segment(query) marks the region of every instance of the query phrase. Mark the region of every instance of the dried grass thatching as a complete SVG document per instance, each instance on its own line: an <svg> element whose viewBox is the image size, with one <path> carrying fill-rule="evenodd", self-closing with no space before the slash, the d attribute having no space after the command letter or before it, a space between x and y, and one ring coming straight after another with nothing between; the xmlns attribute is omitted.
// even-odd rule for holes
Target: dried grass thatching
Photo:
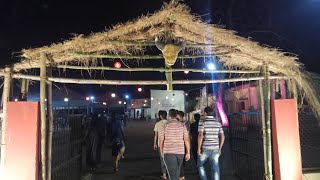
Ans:
<svg viewBox="0 0 320 180"><path fill-rule="evenodd" d="M148 42L154 42L156 37L163 39L169 37L176 41L183 41L188 44L216 44L216 47L197 47L187 48L185 52L209 54L213 52L216 53L228 53L218 59L228 68L233 69L259 70L264 63L269 64L270 71L274 74L281 74L293 79L301 95L305 97L316 114L320 117L320 99L317 86L314 76L306 72L296 56L290 55L273 48L264 47L248 39L235 35L235 32L224 29L215 25L205 23L197 16L190 13L190 9L184 5L173 1L169 4L165 4L161 10L152 14L124 24L119 24L104 32L96 33L87 36L79 35L67 41L49 46L32 49L24 49L22 55L24 59L21 62L14 65L14 71L39 67L40 52L45 52L50 56L52 60L51 64L59 64L78 63L87 66L96 59L91 59L75 57L72 53L118 54L139 55L144 54L146 50L144 46L138 43L134 44L115 43L115 41Z"/></svg>

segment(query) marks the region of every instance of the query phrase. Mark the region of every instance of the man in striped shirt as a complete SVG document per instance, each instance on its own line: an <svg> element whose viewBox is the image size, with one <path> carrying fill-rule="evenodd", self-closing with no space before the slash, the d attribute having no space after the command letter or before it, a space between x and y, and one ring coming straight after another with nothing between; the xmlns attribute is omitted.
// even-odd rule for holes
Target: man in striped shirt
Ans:
<svg viewBox="0 0 320 180"><path fill-rule="evenodd" d="M214 110L210 107L206 107L204 110L205 119L199 122L198 131L198 165L199 173L201 180L207 180L204 164L208 159L212 168L212 180L220 180L219 157L221 154L221 150L224 143L224 138L225 140L224 134L221 123L214 117Z"/></svg>
<svg viewBox="0 0 320 180"><path fill-rule="evenodd" d="M184 157L187 162L190 158L190 146L189 135L187 130L184 124L180 123L176 118L178 112L172 108L169 112L169 116L168 121L164 127L160 131L160 150L161 154L164 158L164 161L167 167L169 178L171 180L179 180L180 170L181 165Z"/></svg>

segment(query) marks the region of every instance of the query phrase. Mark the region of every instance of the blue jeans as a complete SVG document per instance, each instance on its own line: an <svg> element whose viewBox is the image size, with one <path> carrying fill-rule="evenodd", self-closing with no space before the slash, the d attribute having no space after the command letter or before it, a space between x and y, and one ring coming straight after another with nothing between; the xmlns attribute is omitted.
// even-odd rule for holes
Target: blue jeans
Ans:
<svg viewBox="0 0 320 180"><path fill-rule="evenodd" d="M207 180L207 176L206 174L204 164L208 159L211 167L212 175L212 180L220 180L220 176L219 159L219 150L203 150L201 155L199 156L198 157L198 166L200 178L202 180Z"/></svg>

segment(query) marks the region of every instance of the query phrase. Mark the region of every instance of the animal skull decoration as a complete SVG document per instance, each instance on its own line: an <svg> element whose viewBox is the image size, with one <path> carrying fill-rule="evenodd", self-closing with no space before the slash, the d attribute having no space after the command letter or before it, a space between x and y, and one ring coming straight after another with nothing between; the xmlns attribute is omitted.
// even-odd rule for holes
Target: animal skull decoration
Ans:
<svg viewBox="0 0 320 180"><path fill-rule="evenodd" d="M169 43L165 43L159 42L157 36L155 40L156 46L161 52L162 50L163 58L164 56L166 66L169 68L174 65L177 59L179 53L183 48L184 50L185 45L184 43L178 44Z"/></svg>

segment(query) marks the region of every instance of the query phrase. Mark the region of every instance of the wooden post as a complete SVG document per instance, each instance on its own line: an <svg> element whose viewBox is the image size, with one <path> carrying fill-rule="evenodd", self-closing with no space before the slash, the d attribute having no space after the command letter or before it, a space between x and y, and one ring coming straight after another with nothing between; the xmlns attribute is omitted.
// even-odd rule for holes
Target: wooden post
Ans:
<svg viewBox="0 0 320 180"><path fill-rule="evenodd" d="M288 94L287 93L287 98L292 98L293 95L292 91L291 87L292 89L292 86L291 79L287 79L286 82L287 86L287 90Z"/></svg>
<svg viewBox="0 0 320 180"><path fill-rule="evenodd" d="M42 180L46 180L47 178L47 172L46 167L47 169L47 160L46 147L46 143L47 135L46 137L47 132L46 119L46 101L45 103L46 95L46 78L47 80L46 73L46 55L45 53L41 53L40 64L40 103L41 123L41 164L42 176Z"/></svg>
<svg viewBox="0 0 320 180"><path fill-rule="evenodd" d="M5 143L6 127L6 123L7 115L6 117L7 111L7 103L9 100L11 87L12 74L11 76L12 70L10 67L6 67L5 69L4 82L2 98L3 116L2 120L1 135L1 152L0 161L1 159L0 165L0 169L4 166L5 158Z"/></svg>
<svg viewBox="0 0 320 180"><path fill-rule="evenodd" d="M295 79L290 79L291 83L292 93L292 98L296 99L297 101L298 97L298 93Z"/></svg>
<svg viewBox="0 0 320 180"><path fill-rule="evenodd" d="M266 149L267 167L267 171L265 175L266 180L271 180L273 179L272 168L272 153L271 126L271 113L270 100L271 102L270 77L269 66L270 65L266 64L264 66L264 73L265 81L264 94L266 98L265 99L265 108L266 112L265 113L266 131Z"/></svg>
<svg viewBox="0 0 320 180"><path fill-rule="evenodd" d="M28 92L29 86L28 87L29 83L29 80L25 79L21 79L21 88L20 101L27 101Z"/></svg>
<svg viewBox="0 0 320 180"><path fill-rule="evenodd" d="M52 100L53 102L52 95L52 81L48 81L47 84L47 93L48 91L47 98L47 103L48 121L48 137L47 141L48 143L47 148L48 146L47 155L47 161L48 159L47 166L47 180L51 180L52 174L52 142L53 124L53 117ZM48 72L47 74L50 78L52 75L52 67L48 68Z"/></svg>
<svg viewBox="0 0 320 180"><path fill-rule="evenodd" d="M164 74L166 74L167 86L167 91L172 91L173 89L173 85L172 81L173 81L172 75L172 71L168 71ZM171 69L170 67L169 70Z"/></svg>
<svg viewBox="0 0 320 180"><path fill-rule="evenodd" d="M261 109L261 117L262 131L263 141L264 157L264 171L265 175L266 175L268 171L267 154L266 137L266 132L265 115L265 107L264 102L265 104L265 99L263 89L263 84L262 80L259 80L259 89Z"/></svg>

